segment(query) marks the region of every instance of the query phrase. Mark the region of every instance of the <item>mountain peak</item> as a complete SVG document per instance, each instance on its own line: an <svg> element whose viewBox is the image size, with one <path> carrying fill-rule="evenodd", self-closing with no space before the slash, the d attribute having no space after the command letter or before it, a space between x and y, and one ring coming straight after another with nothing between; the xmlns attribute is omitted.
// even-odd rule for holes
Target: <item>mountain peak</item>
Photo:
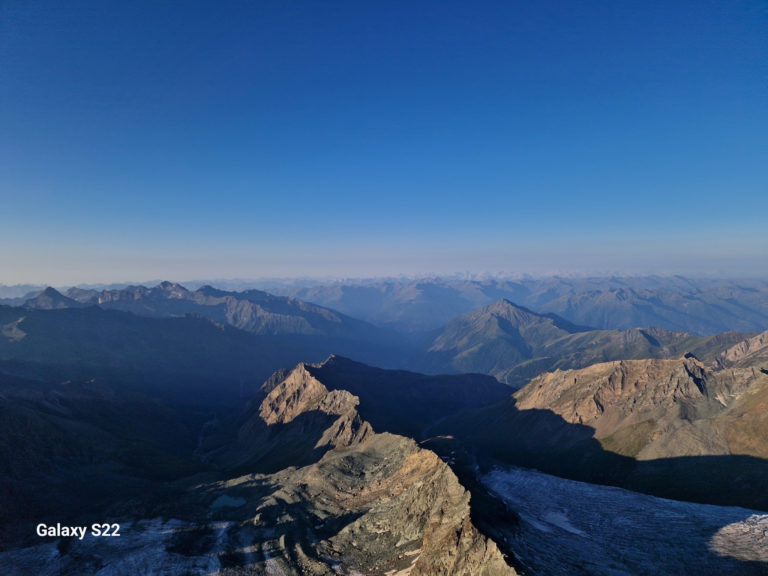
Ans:
<svg viewBox="0 0 768 576"><path fill-rule="evenodd" d="M186 288L179 284L168 281L164 281L156 286L156 288L165 291L175 293L187 293L188 291Z"/></svg>
<svg viewBox="0 0 768 576"><path fill-rule="evenodd" d="M349 367L363 367L367 368L368 366L360 362L351 359L347 357L332 353L322 362L315 366L322 367L344 366Z"/></svg>
<svg viewBox="0 0 768 576"><path fill-rule="evenodd" d="M36 296L25 301L23 306L27 308L42 309L46 310L79 307L84 305L64 295L57 290L49 286Z"/></svg>
<svg viewBox="0 0 768 576"><path fill-rule="evenodd" d="M481 309L493 313L507 313L512 312L518 314L527 314L533 316L538 316L540 315L529 309L519 305L505 298L502 298Z"/></svg>
<svg viewBox="0 0 768 576"><path fill-rule="evenodd" d="M302 363L296 367L276 386L271 390L260 406L259 416L268 425L279 423L284 424L290 422L299 415L309 410L317 408L323 398L327 395L328 391L323 384L306 371L306 366Z"/></svg>
<svg viewBox="0 0 768 576"><path fill-rule="evenodd" d="M519 328L535 324L547 324L569 333L584 332L593 329L585 326L578 326L563 318L555 314L549 313L537 313L523 306L516 304L505 298L503 298L479 310L475 314L488 314L500 317L510 322L515 326Z"/></svg>

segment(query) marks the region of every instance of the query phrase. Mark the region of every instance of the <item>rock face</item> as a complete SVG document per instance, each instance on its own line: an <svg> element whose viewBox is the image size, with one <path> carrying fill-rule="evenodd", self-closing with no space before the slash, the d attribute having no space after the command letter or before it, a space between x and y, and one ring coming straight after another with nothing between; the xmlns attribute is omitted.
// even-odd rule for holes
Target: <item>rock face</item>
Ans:
<svg viewBox="0 0 768 576"><path fill-rule="evenodd" d="M768 365L768 331L766 331L739 343L729 348L720 355L716 360L716 365L720 367L742 366L749 365L761 362Z"/></svg>
<svg viewBox="0 0 768 576"><path fill-rule="evenodd" d="M270 518L285 502L305 515L306 528L320 540L303 551L318 558L329 557L346 569L369 574L398 573L416 575L484 574L489 576L515 573L505 563L495 544L477 532L469 517L469 496L448 467L432 452L420 449L414 442L403 437L384 433L375 435L352 449L338 449L327 452L319 462L286 475L276 474L280 487L264 502L259 512ZM277 529L295 524L296 512L281 513ZM290 549L282 553L287 569L293 562ZM342 518L351 518L350 522L338 523Z"/></svg>
<svg viewBox="0 0 768 576"><path fill-rule="evenodd" d="M341 390L330 392L315 378L308 371L304 364L300 364L297 368L290 372L286 378L277 386L271 390L260 406L259 417L268 425L279 423L284 424L290 422L300 414L312 410L317 410L330 415L343 415L354 410L360 401L348 392Z"/></svg>
<svg viewBox="0 0 768 576"><path fill-rule="evenodd" d="M568 422L593 428L595 436L607 450L642 460L687 456L742 454L768 459L768 422L764 411L768 397L768 376L757 368L720 369L709 367L690 356L673 360L632 360L597 364L581 370L556 371L538 376L516 395L518 410L541 409L551 410ZM739 351L749 350L749 343L726 352L725 359L739 358Z"/></svg>
<svg viewBox="0 0 768 576"><path fill-rule="evenodd" d="M412 439L388 433L377 433L357 415L358 398L344 390L329 391L304 364L266 384L267 395L258 406L249 407L239 429L235 448L216 455L220 464L243 466L243 461L234 457L244 446L258 444L249 454L248 467L271 470L287 462L276 454L292 453L292 464L265 476L248 475L221 486L237 486L240 491L267 485L272 488L260 498L252 524L267 526L282 536L269 543L269 559L263 564L288 574L325 574L352 573L424 576L472 575L499 576L514 574L495 544L477 531L470 519L469 496L449 467L431 451L421 449Z"/></svg>
<svg viewBox="0 0 768 576"><path fill-rule="evenodd" d="M311 375L304 364L300 364L276 387L269 393L259 407L259 418L269 426L276 424L288 424L302 414L314 411L336 418L327 429L321 431L321 436L314 447L343 447L365 442L373 433L370 424L362 420L356 410L360 400L345 390L328 391L322 383Z"/></svg>

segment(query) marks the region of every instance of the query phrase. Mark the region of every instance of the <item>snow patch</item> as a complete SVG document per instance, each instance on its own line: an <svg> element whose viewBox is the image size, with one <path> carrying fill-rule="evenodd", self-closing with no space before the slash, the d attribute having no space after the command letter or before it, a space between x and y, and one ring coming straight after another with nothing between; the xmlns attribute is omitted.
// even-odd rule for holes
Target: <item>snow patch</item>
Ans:
<svg viewBox="0 0 768 576"><path fill-rule="evenodd" d="M710 541L710 549L720 556L732 557L742 561L755 562L768 562L768 514L755 514L742 521L729 524L717 531Z"/></svg>

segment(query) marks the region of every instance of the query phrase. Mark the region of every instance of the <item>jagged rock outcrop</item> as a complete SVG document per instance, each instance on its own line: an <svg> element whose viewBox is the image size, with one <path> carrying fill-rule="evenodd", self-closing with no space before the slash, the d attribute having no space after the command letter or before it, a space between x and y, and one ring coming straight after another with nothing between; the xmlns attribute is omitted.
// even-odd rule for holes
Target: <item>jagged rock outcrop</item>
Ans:
<svg viewBox="0 0 768 576"><path fill-rule="evenodd" d="M351 394L339 391L332 398L325 386L308 372L304 364L301 364L292 371L274 388L270 392L260 405L259 412L259 417L268 425L279 423L285 424L291 421L300 414L312 410L319 410L327 414L341 414L355 407L358 402Z"/></svg>
<svg viewBox="0 0 768 576"><path fill-rule="evenodd" d="M308 372L306 365L301 364L292 371L268 394L259 407L259 418L269 426L275 424L287 424L302 414L313 411L328 415L338 417L322 434L314 447L334 446L347 446L366 441L373 433L370 424L362 420L356 410L360 400L345 390L336 390L330 391L318 380Z"/></svg>
<svg viewBox="0 0 768 576"><path fill-rule="evenodd" d="M301 542L303 554L316 559L328 558L351 572L355 570L367 574L453 575L474 574L494 575L515 574L504 561L496 545L478 532L469 518L469 496L446 464L433 453L419 448L412 440L386 433L372 435L367 442L345 449L332 450L314 464L289 473L279 473L272 476L280 487L259 506L257 521L261 522L277 518L277 529L294 530L298 517L302 518L301 529L311 533L307 543ZM282 557L281 568L288 570L295 562L292 550L273 550L273 555Z"/></svg>
<svg viewBox="0 0 768 576"><path fill-rule="evenodd" d="M264 396L249 404L235 424L233 430L229 427L216 431L203 441L202 450L206 459L224 468L235 470L255 469L272 472L288 466L302 466L315 461L326 451L337 446L347 446L364 441L374 433L371 425L360 417L356 409L360 400L345 390L329 390L309 372L303 362L290 371L279 371L262 386Z"/></svg>
<svg viewBox="0 0 768 576"><path fill-rule="evenodd" d="M279 461L281 468L266 476L252 474L221 484L222 488L236 486L239 491L270 486L270 491L260 497L252 524L267 527L279 538L263 541L264 536L256 536L256 548L270 548L260 567L283 571L286 575L305 573L297 568L312 566L312 574L341 573L424 576L474 575L499 576L514 574L494 542L479 533L470 520L469 495L448 466L432 452L421 448L411 439L385 432L377 433L357 413L359 398L342 389L330 390L302 363L289 372L283 372L265 384L263 401L250 407L239 428L235 449L217 456L219 464L243 468L243 461L230 457L252 444L248 465L254 470L273 470Z"/></svg>

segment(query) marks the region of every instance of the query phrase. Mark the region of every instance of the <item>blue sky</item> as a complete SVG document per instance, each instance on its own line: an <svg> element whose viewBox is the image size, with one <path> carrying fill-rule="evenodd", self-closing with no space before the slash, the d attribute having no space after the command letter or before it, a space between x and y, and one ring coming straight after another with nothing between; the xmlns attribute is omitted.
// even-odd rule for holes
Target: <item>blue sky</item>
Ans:
<svg viewBox="0 0 768 576"><path fill-rule="evenodd" d="M606 2L266 2L27 2L0 2L0 283L43 282L58 284L133 280L287 276L363 276L454 272L764 274L768 261L768 8L765 2Z"/></svg>

